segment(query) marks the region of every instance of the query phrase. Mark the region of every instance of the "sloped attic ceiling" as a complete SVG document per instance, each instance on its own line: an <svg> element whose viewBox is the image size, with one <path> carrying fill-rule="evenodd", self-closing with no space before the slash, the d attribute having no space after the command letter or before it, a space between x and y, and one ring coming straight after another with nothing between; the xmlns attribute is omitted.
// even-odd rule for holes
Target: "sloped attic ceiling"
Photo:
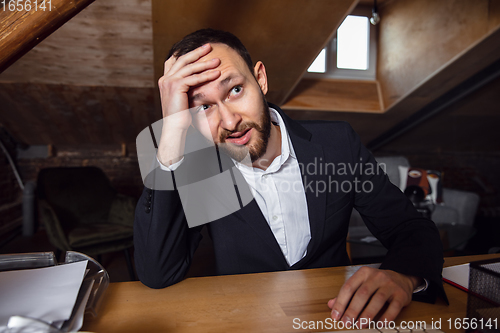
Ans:
<svg viewBox="0 0 500 333"><path fill-rule="evenodd" d="M270 80L269 101L282 105L290 94L304 89L305 81L300 81L302 75L342 20L358 2L354 0L287 0L240 2L221 0L184 1L164 0L97 0L0 75L0 123L18 140L28 144L78 145L83 144L134 144L137 133L161 116L159 98L156 83L162 72L162 64L170 45L189 32L205 27L213 27L231 31L238 35L248 47L255 61L262 60L266 65ZM347 120L360 135L364 144L376 139L464 82L500 58L500 2L493 0L464 1L460 0L379 0L382 21L379 25L379 57L377 81L364 90L358 85L335 82L338 92L355 92L343 103L344 93L331 101L331 85L321 88L328 93L325 111L306 109L285 109L288 114L297 119ZM369 94L381 103L362 107L360 112L352 113ZM353 103L357 106L343 109L335 105ZM360 0L360 4L371 6L372 0ZM77 3L85 0L63 0L68 3ZM0 41L5 31L3 26L0 30ZM309 96L317 96L318 89Z"/></svg>

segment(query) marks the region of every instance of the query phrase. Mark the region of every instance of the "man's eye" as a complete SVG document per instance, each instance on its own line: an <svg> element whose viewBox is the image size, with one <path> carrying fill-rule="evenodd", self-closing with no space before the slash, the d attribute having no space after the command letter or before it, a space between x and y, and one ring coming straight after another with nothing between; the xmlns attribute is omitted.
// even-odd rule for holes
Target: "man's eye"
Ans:
<svg viewBox="0 0 500 333"><path fill-rule="evenodd" d="M230 93L231 95L235 95L239 94L242 90L242 86L238 85L239 86L236 86L232 88Z"/></svg>
<svg viewBox="0 0 500 333"><path fill-rule="evenodd" d="M205 111L210 108L210 105L204 104L198 107L198 111Z"/></svg>

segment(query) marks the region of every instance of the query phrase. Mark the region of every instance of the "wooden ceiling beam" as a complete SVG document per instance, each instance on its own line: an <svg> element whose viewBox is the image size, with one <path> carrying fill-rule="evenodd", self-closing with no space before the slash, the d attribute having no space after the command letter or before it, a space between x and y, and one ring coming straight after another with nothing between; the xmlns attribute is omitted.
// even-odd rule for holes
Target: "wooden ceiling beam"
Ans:
<svg viewBox="0 0 500 333"><path fill-rule="evenodd" d="M0 14L0 73L1 73L35 46L94 1L95 0L34 0L30 1L16 1L6 2L4 10Z"/></svg>

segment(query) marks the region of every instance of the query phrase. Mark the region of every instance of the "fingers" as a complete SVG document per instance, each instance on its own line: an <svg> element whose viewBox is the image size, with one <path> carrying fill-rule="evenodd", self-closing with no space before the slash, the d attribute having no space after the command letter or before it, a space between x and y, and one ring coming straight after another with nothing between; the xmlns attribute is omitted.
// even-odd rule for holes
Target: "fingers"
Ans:
<svg viewBox="0 0 500 333"><path fill-rule="evenodd" d="M359 317L364 319L371 320L375 318L375 317L385 305L389 298L390 292L384 289L379 289L373 296L368 304L363 311ZM396 317L399 312L399 310L396 314Z"/></svg>
<svg viewBox="0 0 500 333"><path fill-rule="evenodd" d="M332 298L334 299L330 299L327 304L328 304L329 308L332 309L335 303L336 299L337 298Z"/></svg>
<svg viewBox="0 0 500 333"><path fill-rule="evenodd" d="M396 298L390 302L389 306L382 316L381 317L382 322L386 319L387 321L391 321L395 320L397 316L401 311L403 307L407 305L405 300L401 297Z"/></svg>
<svg viewBox="0 0 500 333"><path fill-rule="evenodd" d="M189 66L185 67L180 71L173 76L168 77L163 75L158 81L158 86L161 88L165 82L174 82L176 81L185 88L180 90L186 93L189 88L202 83L214 80L220 76L220 70L210 70L217 67L220 63L220 59L213 59L210 61L193 64L193 67Z"/></svg>
<svg viewBox="0 0 500 333"><path fill-rule="evenodd" d="M333 305L331 315L333 320L338 320L342 318L347 319L345 316L343 316L351 300L358 289L365 280L368 273L367 271L368 267L362 267L352 276L347 280L341 288L337 297ZM351 311L351 315L355 311Z"/></svg>
<svg viewBox="0 0 500 333"><path fill-rule="evenodd" d="M176 62L177 58L174 56L172 56L166 60L164 64L164 77L170 71L174 63Z"/></svg>
<svg viewBox="0 0 500 333"><path fill-rule="evenodd" d="M203 72L218 67L220 63L220 59L215 58L207 61L193 63L185 66L178 71L171 75L178 77L186 77L194 74Z"/></svg>
<svg viewBox="0 0 500 333"><path fill-rule="evenodd" d="M222 73L218 70L215 70L211 71L206 71L199 74L192 75L188 77L184 80L184 84L185 84L190 87L196 86L201 84L205 82L211 81L217 79L221 74Z"/></svg>
<svg viewBox="0 0 500 333"><path fill-rule="evenodd" d="M206 44L200 47L177 58L174 56L171 57L165 62L164 75L166 75L170 72L174 73L183 67L187 65L195 62L202 57L209 53L212 49L210 44Z"/></svg>
<svg viewBox="0 0 500 333"><path fill-rule="evenodd" d="M385 303L388 298L385 294L380 291L376 292L379 285L371 283L363 283L358 289L355 293L350 302L341 319L349 322L358 317L368 303L375 311L375 315L380 310ZM372 298L372 294L375 299L369 300Z"/></svg>
<svg viewBox="0 0 500 333"><path fill-rule="evenodd" d="M409 277L395 272L375 269L367 267L362 267L347 281L341 289L337 298L329 301L328 304L332 310L331 314L332 319L350 322L358 318L371 319L375 318L387 302L389 305L383 315L383 319L390 321L395 319L403 307L410 303L412 291Z"/></svg>
<svg viewBox="0 0 500 333"><path fill-rule="evenodd" d="M213 80L220 76L220 71L210 71L220 66L220 59L215 58L211 60L196 62L202 57L211 51L211 47L208 43L178 58L171 56L165 63L164 74L158 81L161 95L170 95L173 93L187 93L191 87Z"/></svg>

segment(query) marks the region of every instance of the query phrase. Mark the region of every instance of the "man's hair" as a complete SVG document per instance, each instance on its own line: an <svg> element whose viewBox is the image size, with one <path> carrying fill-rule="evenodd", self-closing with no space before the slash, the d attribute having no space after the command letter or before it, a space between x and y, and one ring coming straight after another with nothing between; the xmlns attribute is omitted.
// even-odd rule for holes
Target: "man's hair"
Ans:
<svg viewBox="0 0 500 333"><path fill-rule="evenodd" d="M167 59L173 55L177 58L207 43L219 43L227 45L238 53L246 63L252 74L253 72L253 64L249 53L241 41L234 35L229 32L207 28L209 29L204 29L198 30L186 36L181 40L173 45L167 57Z"/></svg>

